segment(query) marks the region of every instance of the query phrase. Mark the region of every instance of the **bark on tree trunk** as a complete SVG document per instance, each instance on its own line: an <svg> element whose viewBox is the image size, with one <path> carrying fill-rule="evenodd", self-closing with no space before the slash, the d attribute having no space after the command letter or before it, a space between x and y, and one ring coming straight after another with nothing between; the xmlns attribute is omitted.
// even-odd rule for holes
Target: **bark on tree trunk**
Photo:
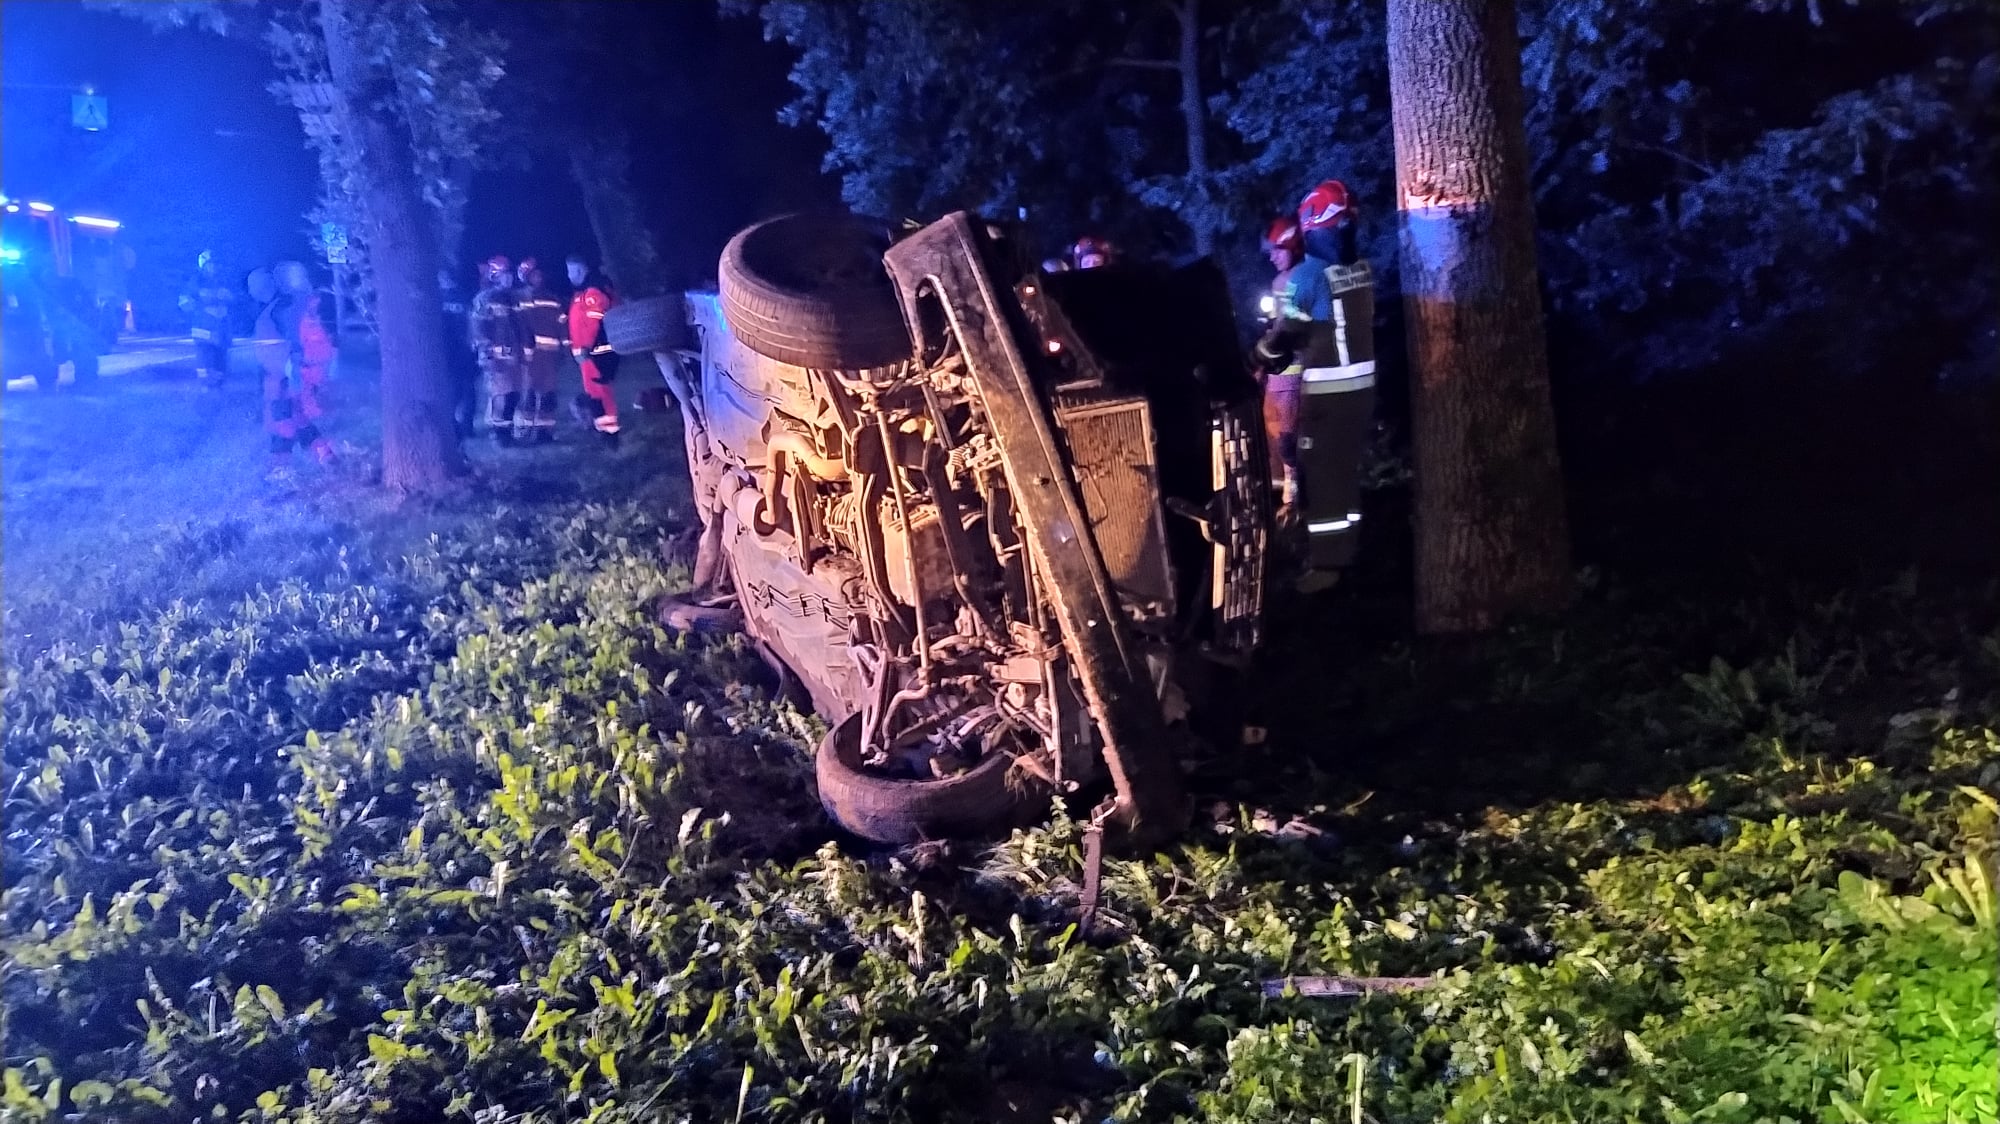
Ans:
<svg viewBox="0 0 2000 1124"><path fill-rule="evenodd" d="M387 77L374 77L360 55L348 0L321 0L321 21L337 115L355 152L362 181L362 210L373 273L380 344L384 486L402 493L432 490L465 470L464 458L456 436L437 282L439 247L437 233L415 180L416 159L407 136L374 107L389 100L375 87Z"/></svg>
<svg viewBox="0 0 2000 1124"><path fill-rule="evenodd" d="M1388 43L1401 225L1401 266L1411 359L1416 481L1416 617L1421 632L1486 630L1514 612L1548 610L1566 604L1572 590L1569 543L1535 259L1516 12L1513 0L1389 0Z"/></svg>
<svg viewBox="0 0 2000 1124"><path fill-rule="evenodd" d="M625 136L613 135L571 150L571 171L583 197L586 212L599 246L601 264L625 298L659 295L667 290L665 272L631 182Z"/></svg>
<svg viewBox="0 0 2000 1124"><path fill-rule="evenodd" d="M1181 27L1177 65L1181 89L1181 110L1184 121L1189 181L1205 194L1210 170L1206 137L1207 120L1200 73L1200 41L1199 0L1184 0L1173 8ZM1205 207L1189 224L1197 253L1205 257L1213 253L1215 239L1209 215Z"/></svg>

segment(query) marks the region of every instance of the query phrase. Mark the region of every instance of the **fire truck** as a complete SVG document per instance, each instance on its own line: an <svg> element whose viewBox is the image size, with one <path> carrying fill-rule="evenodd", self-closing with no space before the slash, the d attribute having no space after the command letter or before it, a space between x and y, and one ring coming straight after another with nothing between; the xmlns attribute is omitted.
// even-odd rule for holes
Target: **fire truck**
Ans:
<svg viewBox="0 0 2000 1124"><path fill-rule="evenodd" d="M121 238L122 224L114 218L68 212L48 202L0 195L0 293L5 295L5 343L0 355L0 373L8 379L27 377L52 386L63 363L73 364L75 381L85 383L95 378L98 360L132 324L129 279L135 258Z"/></svg>

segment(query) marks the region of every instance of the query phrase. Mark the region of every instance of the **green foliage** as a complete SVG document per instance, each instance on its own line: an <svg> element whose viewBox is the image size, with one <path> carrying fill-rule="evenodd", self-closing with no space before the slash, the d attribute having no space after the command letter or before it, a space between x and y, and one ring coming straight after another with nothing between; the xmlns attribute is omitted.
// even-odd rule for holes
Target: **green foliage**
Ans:
<svg viewBox="0 0 2000 1124"><path fill-rule="evenodd" d="M1824 375L1887 369L1983 373L1995 257L1987 227L2000 177L2000 37L1985 5L1969 0L1883 4L1793 2L1648 4L1632 0L1522 0L1522 65L1544 287L1560 333L1599 370L1644 377L1767 352ZM1269 283L1257 246L1266 222L1323 177L1341 177L1356 194L1369 255L1387 291L1395 289L1396 194L1383 5L1289 0L1201 4L1201 73L1208 120L1210 175L1189 177L1173 72L1124 64L1173 57L1157 26L1117 5L730 0L798 51L789 120L822 129L850 204L887 213L929 214L958 207L1026 208L1054 240L1094 223L1143 253L1180 254L1194 231L1210 231L1243 292Z"/></svg>
<svg viewBox="0 0 2000 1124"><path fill-rule="evenodd" d="M408 138L423 198L433 215L446 264L455 260L473 171L505 161L511 154L487 143L501 115L498 106L506 41L465 17L451 0L357 7L365 61L386 77L383 105L368 108L388 114ZM305 217L315 232L328 221L350 233L346 269L361 308L373 310L373 289L364 201L367 188L351 138L341 131L312 127L312 109L299 105L309 141L320 161L322 196ZM313 7L279 4L272 7L264 39L281 77L271 88L280 101L295 104L297 89L329 83L324 40Z"/></svg>
<svg viewBox="0 0 2000 1124"><path fill-rule="evenodd" d="M86 604L7 640L3 983L10 1046L0 1110L8 1119L358 1124L362 1121L973 1120L1982 1120L1994 1114L1994 855L2000 752L1993 707L2000 637L1976 631L1985 602L1918 585L1855 592L1841 602L1695 608L1604 591L1558 627L1505 633L1471 656L1390 648L1341 672L1368 700L1361 729L1302 723L1266 759L1239 752L1201 789L1223 805L1214 822L1165 853L1106 862L1106 940L1078 938L1080 828L1067 816L955 857L843 853L811 796L808 750L821 726L743 683L758 661L740 642L690 643L663 632L645 604L686 577L657 560L664 527L638 505L547 501L526 510L468 498L455 511L400 515L291 575L270 555L263 584L200 599L173 596L201 578L163 568L155 599ZM1482 752L1429 723L1459 711L1488 726L1524 709L1554 729L1548 761L1516 745L1502 771L1532 797L1452 818L1415 790L1367 801L1358 772L1313 773L1386 742L1441 777L1471 769ZM1313 974L1436 976L1431 990L1350 1000L1262 997L1264 979ZM1346 838L1328 846L1277 829L1289 815Z"/></svg>
<svg viewBox="0 0 2000 1124"><path fill-rule="evenodd" d="M1210 224L1203 206L1180 206L1206 194L1207 185L1187 183L1186 129L1180 114L1178 76L1164 65L1175 57L1175 21L1165 6L1135 7L1068 1L1027 5L873 0L859 4L804 0L732 3L724 8L760 13L767 38L784 40L801 52L791 75L800 97L782 115L790 124L816 124L828 137L827 169L841 175L845 200L857 209L891 216L932 215L966 206L1009 217L1024 207L1052 249L1090 228L1129 244L1185 246L1192 228ZM1153 205L1139 205L1141 193L1159 197Z"/></svg>

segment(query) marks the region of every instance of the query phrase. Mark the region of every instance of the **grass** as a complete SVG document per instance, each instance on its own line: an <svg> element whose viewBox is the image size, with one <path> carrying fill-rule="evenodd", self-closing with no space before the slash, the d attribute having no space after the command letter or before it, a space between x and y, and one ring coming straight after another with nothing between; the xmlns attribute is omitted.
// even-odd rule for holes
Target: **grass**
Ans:
<svg viewBox="0 0 2000 1124"><path fill-rule="evenodd" d="M1774 583L1727 597L1636 574L1595 577L1573 613L1466 642L1412 640L1386 554L1337 595L1282 614L1274 664L1243 704L1272 734L1262 746L1218 745L1192 766L1204 822L1169 851L1107 863L1107 936L1076 935L1080 836L1065 815L996 844L872 852L842 842L811 799L809 751L820 726L758 685L757 662L737 641L693 645L661 630L644 605L687 579L662 557L683 501L674 427L642 416L615 458L584 444L479 456L480 481L441 501L393 506L368 488L367 390L348 378L335 405L348 463L283 490L265 485L247 396L203 398L170 381L114 385L101 403L11 398L4 405L7 568L2 1114L8 1119L257 1122L786 1120L1973 1121L1996 1115L1994 844L2000 833L2000 627L1992 587L1911 573L1832 589ZM1434 975L1431 989L1355 1000L1263 996L1262 981L1297 974Z"/></svg>

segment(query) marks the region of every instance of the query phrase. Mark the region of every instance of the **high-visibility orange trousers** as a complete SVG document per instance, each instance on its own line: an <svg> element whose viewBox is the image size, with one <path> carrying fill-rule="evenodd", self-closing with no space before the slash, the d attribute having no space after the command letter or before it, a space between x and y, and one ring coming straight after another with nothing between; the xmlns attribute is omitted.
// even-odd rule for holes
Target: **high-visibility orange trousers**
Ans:
<svg viewBox="0 0 2000 1124"><path fill-rule="evenodd" d="M597 409L593 425L601 433L616 434L619 430L618 408L615 394L610 383L603 378L597 363L588 357L578 359L584 394L595 402Z"/></svg>

